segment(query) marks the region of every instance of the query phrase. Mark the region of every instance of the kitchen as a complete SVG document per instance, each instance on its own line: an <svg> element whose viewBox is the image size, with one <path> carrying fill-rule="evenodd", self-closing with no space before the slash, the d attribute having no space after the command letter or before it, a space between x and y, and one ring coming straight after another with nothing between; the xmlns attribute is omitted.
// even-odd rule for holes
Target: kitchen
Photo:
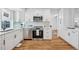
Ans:
<svg viewBox="0 0 79 59"><path fill-rule="evenodd" d="M78 17L79 13L79 9L77 8L1 8L0 11L0 50L28 50L27 46L28 47L31 46L31 48L29 49L33 50L33 48L36 49L34 50L44 50L42 49L46 50L48 49L49 50L63 50L61 49L67 50L78 50L79 48L79 15ZM31 43L35 43L34 44L40 47L40 48L37 49L35 45L35 47L36 48L33 47L34 45ZM67 48L66 46L62 46L64 45L68 45L69 48ZM44 43L47 43L45 46ZM53 44L55 45L54 47L53 48ZM55 46L57 45L59 46L55 47ZM63 48L66 47L66 48L67 49ZM60 43L58 42L61 41ZM40 43L41 45L39 45ZM41 43L42 41L42 44Z"/></svg>

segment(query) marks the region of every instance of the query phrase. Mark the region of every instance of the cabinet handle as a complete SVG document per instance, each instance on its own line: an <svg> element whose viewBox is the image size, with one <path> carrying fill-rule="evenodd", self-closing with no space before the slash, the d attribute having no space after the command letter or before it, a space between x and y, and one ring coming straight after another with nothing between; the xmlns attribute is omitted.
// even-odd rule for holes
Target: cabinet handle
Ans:
<svg viewBox="0 0 79 59"><path fill-rule="evenodd" d="M76 33L74 31L71 32Z"/></svg>
<svg viewBox="0 0 79 59"><path fill-rule="evenodd" d="M70 36L70 33L68 33L68 36Z"/></svg>
<svg viewBox="0 0 79 59"><path fill-rule="evenodd" d="M4 46L5 44L5 39L3 42Z"/></svg>
<svg viewBox="0 0 79 59"><path fill-rule="evenodd" d="M16 38L16 35L14 35L14 38Z"/></svg>

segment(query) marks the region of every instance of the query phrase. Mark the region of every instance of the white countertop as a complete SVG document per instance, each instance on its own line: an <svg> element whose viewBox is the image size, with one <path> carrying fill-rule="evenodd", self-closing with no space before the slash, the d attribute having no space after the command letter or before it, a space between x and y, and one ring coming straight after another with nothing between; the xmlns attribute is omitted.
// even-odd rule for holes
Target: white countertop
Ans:
<svg viewBox="0 0 79 59"><path fill-rule="evenodd" d="M79 28L77 28L74 30L79 32Z"/></svg>
<svg viewBox="0 0 79 59"><path fill-rule="evenodd" d="M0 36L1 35L12 32L23 28L17 28L19 29L14 29L7 31L0 32Z"/></svg>
<svg viewBox="0 0 79 59"><path fill-rule="evenodd" d="M75 32L79 32L79 28L72 29L64 28L67 30L74 31Z"/></svg>

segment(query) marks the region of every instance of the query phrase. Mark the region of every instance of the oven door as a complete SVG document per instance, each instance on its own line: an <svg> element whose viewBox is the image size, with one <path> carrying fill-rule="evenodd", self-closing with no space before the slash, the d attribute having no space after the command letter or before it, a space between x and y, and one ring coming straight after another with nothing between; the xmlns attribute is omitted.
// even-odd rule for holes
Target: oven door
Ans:
<svg viewBox="0 0 79 59"><path fill-rule="evenodd" d="M35 38L43 38L43 30L39 30L39 34L38 36L36 30L33 30L32 33L32 37Z"/></svg>

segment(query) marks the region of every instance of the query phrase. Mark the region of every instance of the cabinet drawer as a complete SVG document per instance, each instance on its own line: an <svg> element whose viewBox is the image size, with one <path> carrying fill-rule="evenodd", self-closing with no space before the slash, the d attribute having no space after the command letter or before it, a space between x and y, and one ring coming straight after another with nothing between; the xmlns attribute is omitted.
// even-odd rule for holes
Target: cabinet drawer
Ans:
<svg viewBox="0 0 79 59"><path fill-rule="evenodd" d="M6 50L10 50L14 48L15 46L15 41L11 38L6 38L5 43L5 48Z"/></svg>

